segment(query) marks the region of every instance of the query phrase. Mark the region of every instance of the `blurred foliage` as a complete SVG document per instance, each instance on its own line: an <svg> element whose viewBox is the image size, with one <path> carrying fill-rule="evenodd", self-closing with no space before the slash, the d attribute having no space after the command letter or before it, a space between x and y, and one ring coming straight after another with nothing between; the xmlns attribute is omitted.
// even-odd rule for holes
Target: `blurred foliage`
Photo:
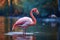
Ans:
<svg viewBox="0 0 60 40"><path fill-rule="evenodd" d="M8 15L10 15L11 14L12 16L16 16L17 15L17 16L21 16L21 13L23 16L25 15L26 16L26 15L29 16L30 11L32 8L38 8L39 11L40 12L39 17L43 17L53 13L56 13L57 12L57 3L56 0L10 0L10 3L12 3L9 8L7 7L7 8L5 6L4 11L2 10L3 12L1 12L1 10L0 11L2 15L6 15L7 13L5 12L4 11L6 11L6 9L7 9ZM18 10L18 12L17 13L15 13L15 10ZM3 12L6 13L6 14L2 14ZM8 12L8 10L10 10L10 12ZM6 6L8 6L8 4ZM6 9L5 9L6 8Z"/></svg>
<svg viewBox="0 0 60 40"><path fill-rule="evenodd" d="M1 7L0 5L0 16L7 16L8 14L8 5L7 0L1 0L1 1L5 1L2 5ZM0 3L1 5L1 2Z"/></svg>
<svg viewBox="0 0 60 40"><path fill-rule="evenodd" d="M51 14L57 11L55 11L56 9L56 7L57 3L55 1L57 0L53 1L55 0L37 0L39 1L35 0L25 0L24 1L20 1L20 3L18 3L17 7L16 5L16 9L20 10L21 7L24 11L24 14L25 12L28 16L29 14L31 9L34 8L38 8L39 12L40 12L40 16L43 16L41 17L46 16L49 14ZM20 5L22 6L19 6Z"/></svg>

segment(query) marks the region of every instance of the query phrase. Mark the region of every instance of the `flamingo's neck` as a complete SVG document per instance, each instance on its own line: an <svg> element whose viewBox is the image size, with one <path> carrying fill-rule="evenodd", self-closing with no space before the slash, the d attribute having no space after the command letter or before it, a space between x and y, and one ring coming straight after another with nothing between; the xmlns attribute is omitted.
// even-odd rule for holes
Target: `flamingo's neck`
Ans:
<svg viewBox="0 0 60 40"><path fill-rule="evenodd" d="M36 18L34 16L32 11L31 10L30 15L32 18L34 24L36 24Z"/></svg>

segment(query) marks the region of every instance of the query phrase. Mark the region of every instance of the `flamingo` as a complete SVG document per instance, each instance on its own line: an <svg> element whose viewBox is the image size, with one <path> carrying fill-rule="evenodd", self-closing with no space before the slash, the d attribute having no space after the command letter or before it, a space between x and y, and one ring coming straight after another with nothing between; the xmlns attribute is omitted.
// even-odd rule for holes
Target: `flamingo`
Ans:
<svg viewBox="0 0 60 40"><path fill-rule="evenodd" d="M36 14L39 14L39 12L37 8L33 8L30 12L31 19L30 17L23 17L17 20L14 24L12 28L13 31L17 26L25 29L30 26L36 25L36 19L33 14L33 12L36 12Z"/></svg>
<svg viewBox="0 0 60 40"><path fill-rule="evenodd" d="M37 12L36 13L38 16L39 12L37 8L33 8L30 12L31 19L30 17L23 17L17 20L14 24L12 28L13 31L16 27L24 28L23 29L23 35L25 39L26 33L25 35L26 29L27 28L30 26L36 25L36 19L33 14L33 12Z"/></svg>

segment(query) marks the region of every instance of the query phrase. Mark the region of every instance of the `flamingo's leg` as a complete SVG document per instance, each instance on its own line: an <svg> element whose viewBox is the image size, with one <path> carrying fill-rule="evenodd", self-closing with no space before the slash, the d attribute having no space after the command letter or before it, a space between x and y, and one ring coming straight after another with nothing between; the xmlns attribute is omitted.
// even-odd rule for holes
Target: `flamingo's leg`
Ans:
<svg viewBox="0 0 60 40"><path fill-rule="evenodd" d="M26 29L23 29L23 38L26 38Z"/></svg>

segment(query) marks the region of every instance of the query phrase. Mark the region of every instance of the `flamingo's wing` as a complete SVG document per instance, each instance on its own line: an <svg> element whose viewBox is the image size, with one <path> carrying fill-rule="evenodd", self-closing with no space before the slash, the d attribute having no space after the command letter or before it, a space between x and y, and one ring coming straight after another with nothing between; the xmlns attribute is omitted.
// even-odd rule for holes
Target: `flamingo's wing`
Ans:
<svg viewBox="0 0 60 40"><path fill-rule="evenodd" d="M31 24L33 24L33 22L31 18L29 17L24 17L24 22L22 26L27 26Z"/></svg>
<svg viewBox="0 0 60 40"><path fill-rule="evenodd" d="M17 27L22 27L22 25L26 22L18 22L17 24L17 22L13 25L12 30L16 28Z"/></svg>
<svg viewBox="0 0 60 40"><path fill-rule="evenodd" d="M14 25L18 26L21 25L22 25L27 21L22 21L24 22L20 22Z"/></svg>
<svg viewBox="0 0 60 40"><path fill-rule="evenodd" d="M25 27L32 23L33 23L32 19L28 17L24 17L19 19L18 19L15 24L15 26Z"/></svg>
<svg viewBox="0 0 60 40"><path fill-rule="evenodd" d="M32 19L29 17L25 17L18 19L15 24L23 24L27 22L29 25L29 23L33 23Z"/></svg>

